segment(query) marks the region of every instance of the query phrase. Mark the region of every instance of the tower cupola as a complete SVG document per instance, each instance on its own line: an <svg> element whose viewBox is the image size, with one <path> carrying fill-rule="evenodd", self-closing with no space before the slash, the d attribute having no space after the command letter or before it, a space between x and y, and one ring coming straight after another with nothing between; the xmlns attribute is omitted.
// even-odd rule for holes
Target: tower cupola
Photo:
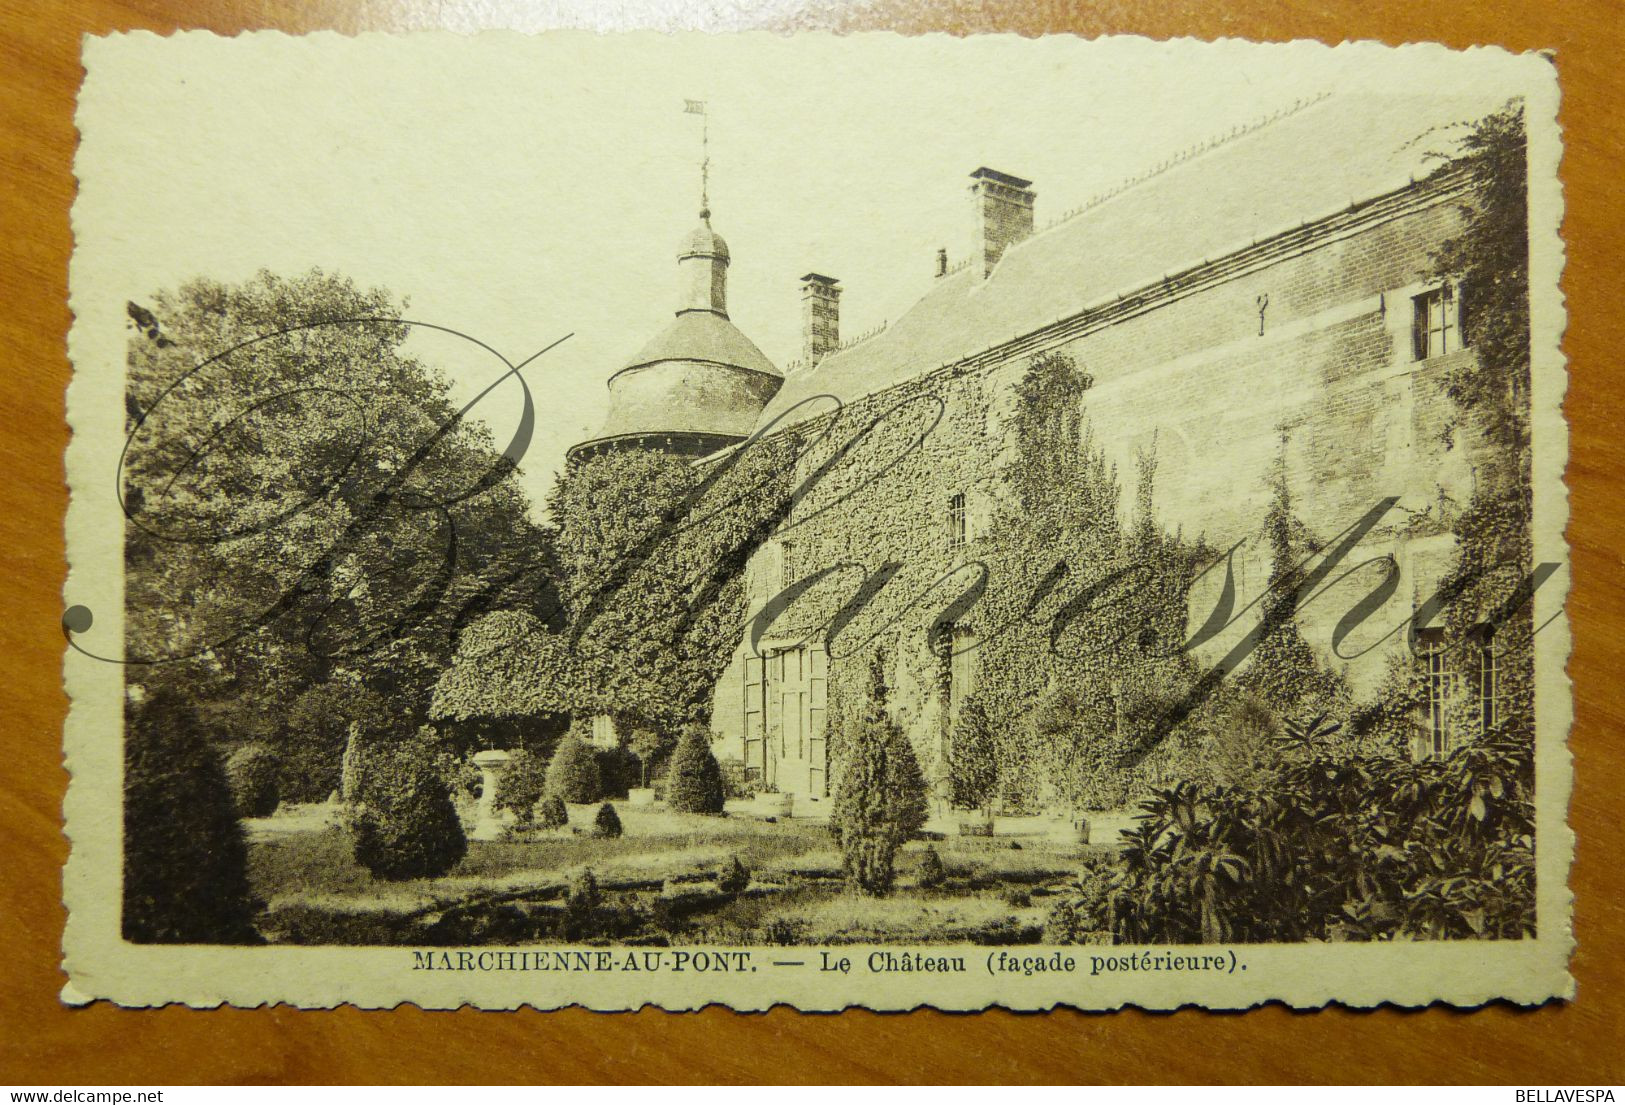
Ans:
<svg viewBox="0 0 1625 1105"><path fill-rule="evenodd" d="M609 379L610 409L604 425L595 437L573 447L568 454L571 464L616 449L655 449L680 455L703 456L740 441L751 433L756 419L783 382L782 373L729 318L726 306L726 274L731 254L725 240L712 228L708 206L701 206L701 224L684 241L678 252L679 294L675 318Z"/></svg>
<svg viewBox="0 0 1625 1105"><path fill-rule="evenodd" d="M688 311L709 311L727 320L726 295L726 277L730 258L727 243L711 226L709 208L701 208L701 224L686 239L678 255L681 294L679 314Z"/></svg>

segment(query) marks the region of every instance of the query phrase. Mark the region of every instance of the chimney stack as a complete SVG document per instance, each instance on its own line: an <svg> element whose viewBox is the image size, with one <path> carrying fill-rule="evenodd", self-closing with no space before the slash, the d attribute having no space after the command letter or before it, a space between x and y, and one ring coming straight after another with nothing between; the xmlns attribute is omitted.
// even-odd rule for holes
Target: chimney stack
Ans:
<svg viewBox="0 0 1625 1105"><path fill-rule="evenodd" d="M940 278L947 274L948 267L947 248L939 248L937 252L936 263L936 276Z"/></svg>
<svg viewBox="0 0 1625 1105"><path fill-rule="evenodd" d="M839 345L838 302L842 290L835 278L815 273L807 273L801 279L803 311L803 359L810 368Z"/></svg>
<svg viewBox="0 0 1625 1105"><path fill-rule="evenodd" d="M983 277L989 275L1007 248L1032 234L1035 194L1030 187L1032 182L982 166L971 174L972 181L971 190L976 212L977 248L981 255Z"/></svg>

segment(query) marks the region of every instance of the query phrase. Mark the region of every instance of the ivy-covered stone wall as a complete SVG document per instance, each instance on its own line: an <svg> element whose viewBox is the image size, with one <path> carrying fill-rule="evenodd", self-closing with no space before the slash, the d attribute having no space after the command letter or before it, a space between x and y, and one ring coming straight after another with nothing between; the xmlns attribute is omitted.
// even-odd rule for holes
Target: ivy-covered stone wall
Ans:
<svg viewBox="0 0 1625 1105"><path fill-rule="evenodd" d="M1269 576L1269 550L1260 530L1272 495L1267 477L1283 450L1295 508L1310 540L1330 540L1387 496L1399 498L1333 576L1370 559L1393 555L1402 575L1393 595L1342 648L1357 653L1408 618L1447 567L1453 542L1447 523L1470 494L1478 441L1455 423L1455 409L1442 391L1443 375L1470 350L1417 361L1412 344L1414 297L1426 292L1431 252L1460 228L1459 195L1420 185L1411 201L1363 222L1342 220L1320 233L1294 231L1292 247L1246 247L1206 286L1199 279L1145 305L1055 347L1092 379L1083 403L1093 441L1117 470L1124 523L1131 513L1136 455L1156 456L1155 519L1161 530L1221 552L1240 542L1234 561L1237 611L1262 594ZM892 712L913 739L928 777L941 779L947 696L943 653L929 640L929 627L977 578L976 561L989 559L989 523L1008 494L1000 474L1014 457L1007 427L1017 384L1032 362L1031 346L1000 362L942 369L798 425L808 439L795 478L814 481L779 532L751 557L747 585L748 615L755 616L788 586L818 577L761 632L761 649L792 644L820 629L868 584L867 603L834 637L829 660L829 730L861 690L866 660L877 646L886 650ZM1376 564L1345 577L1301 611L1303 636L1362 694L1375 688L1402 633L1348 664L1330 656L1331 628L1383 575ZM751 628L718 684L713 719L726 755L740 756L746 724L745 692ZM1222 589L1221 569L1200 579L1190 595L1192 624L1203 623ZM1246 615L1195 653L1206 664L1224 654L1255 620ZM967 542L951 548L957 495L964 495ZM1001 676L977 672L978 684Z"/></svg>

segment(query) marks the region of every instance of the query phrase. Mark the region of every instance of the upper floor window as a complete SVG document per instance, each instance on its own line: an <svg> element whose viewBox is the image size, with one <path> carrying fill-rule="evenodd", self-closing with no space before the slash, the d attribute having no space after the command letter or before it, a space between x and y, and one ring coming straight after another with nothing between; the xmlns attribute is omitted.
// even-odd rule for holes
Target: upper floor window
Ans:
<svg viewBox="0 0 1625 1105"><path fill-rule="evenodd" d="M948 509L948 542L950 550L962 548L967 542L968 535L966 507L966 496L962 493L953 495L949 500Z"/></svg>
<svg viewBox="0 0 1625 1105"><path fill-rule="evenodd" d="M1454 289L1448 284L1413 298L1413 351L1415 360L1422 360L1456 351L1462 347L1458 323L1458 309Z"/></svg>

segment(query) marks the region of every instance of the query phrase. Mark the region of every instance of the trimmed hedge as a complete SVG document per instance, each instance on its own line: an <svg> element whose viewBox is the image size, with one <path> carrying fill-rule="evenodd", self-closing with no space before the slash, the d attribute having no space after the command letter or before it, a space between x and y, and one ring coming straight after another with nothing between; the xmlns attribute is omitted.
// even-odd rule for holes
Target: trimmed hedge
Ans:
<svg viewBox="0 0 1625 1105"><path fill-rule="evenodd" d="M597 750L595 754L599 770L601 798L626 798L630 788L639 785L641 777L641 768L637 757L625 747Z"/></svg>
<svg viewBox="0 0 1625 1105"><path fill-rule="evenodd" d="M555 795L550 795L542 800L537 810L537 822L540 827L548 829L559 829L568 825L568 811L562 799Z"/></svg>

